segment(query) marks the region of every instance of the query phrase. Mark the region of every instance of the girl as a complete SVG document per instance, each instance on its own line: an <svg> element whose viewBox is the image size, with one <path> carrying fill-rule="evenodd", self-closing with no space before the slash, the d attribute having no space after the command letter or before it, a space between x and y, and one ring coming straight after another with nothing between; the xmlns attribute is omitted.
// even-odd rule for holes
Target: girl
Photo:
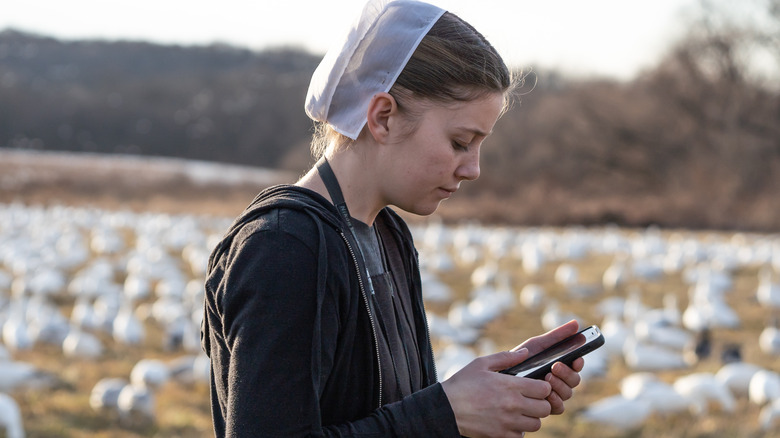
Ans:
<svg viewBox="0 0 780 438"><path fill-rule="evenodd" d="M212 361L212 411L216 436L517 436L541 428L541 417L562 413L573 388L579 384L582 358L569 367L558 362L544 382L496 373L577 331L576 321L526 341L518 350L481 357L447 380L438 384L425 316L417 256L408 227L389 206L426 216L457 191L461 183L479 177L479 149L503 111L513 87L511 75L497 52L475 29L454 15L429 4L407 0L385 1L370 1L345 38L328 52L312 78L305 110L319 125L312 149L320 159L295 185L274 186L262 192L235 222L210 258L202 341Z"/></svg>

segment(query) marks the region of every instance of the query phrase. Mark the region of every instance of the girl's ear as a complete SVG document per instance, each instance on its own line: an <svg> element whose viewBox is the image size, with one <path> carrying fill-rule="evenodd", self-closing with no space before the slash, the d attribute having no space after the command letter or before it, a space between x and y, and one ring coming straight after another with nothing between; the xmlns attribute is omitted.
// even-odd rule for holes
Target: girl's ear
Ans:
<svg viewBox="0 0 780 438"><path fill-rule="evenodd" d="M398 109L397 103L393 96L385 92L375 94L369 104L367 112L367 126L371 134L375 140L380 143L385 143L390 135L390 125L389 120L391 116L397 115Z"/></svg>

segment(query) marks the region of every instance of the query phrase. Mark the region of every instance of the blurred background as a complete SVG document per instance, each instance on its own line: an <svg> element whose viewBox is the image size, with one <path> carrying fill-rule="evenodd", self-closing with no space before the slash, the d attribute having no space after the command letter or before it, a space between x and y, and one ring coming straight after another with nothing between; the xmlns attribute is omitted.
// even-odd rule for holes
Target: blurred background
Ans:
<svg viewBox="0 0 780 438"><path fill-rule="evenodd" d="M553 0L440 0L436 3L468 20L490 40L525 82L482 150L482 173L429 218L408 217L420 255L428 317L441 379L478 355L505 349L571 318L602 325L608 346L588 357L584 380L563 416L545 419L539 437L775 437L780 426L780 136L780 0L658 0L654 2ZM51 0L28 0L3 3L0 18L0 437L210 437L208 362L198 343L208 254L237 214L267 185L293 182L314 163L308 149L313 125L302 110L309 79L330 42L339 37L363 4L362 0L256 2Z"/></svg>
<svg viewBox="0 0 780 438"><path fill-rule="evenodd" d="M499 123L484 152L482 177L440 211L445 219L467 215L476 219L524 224L616 224L729 229L778 230L780 199L773 190L780 186L780 72L780 14L777 1L671 0L640 4L616 1L480 2L445 0L441 5L468 19L492 41L526 82L513 108ZM253 3L155 2L110 3L83 0L66 4L42 1L15 2L5 6L0 23L0 147L13 150L81 152L181 158L236 164L301 173L313 163L307 150L312 128L301 107L309 79L327 46L354 17L361 1ZM7 201L32 187L30 180L5 174L2 199Z"/></svg>

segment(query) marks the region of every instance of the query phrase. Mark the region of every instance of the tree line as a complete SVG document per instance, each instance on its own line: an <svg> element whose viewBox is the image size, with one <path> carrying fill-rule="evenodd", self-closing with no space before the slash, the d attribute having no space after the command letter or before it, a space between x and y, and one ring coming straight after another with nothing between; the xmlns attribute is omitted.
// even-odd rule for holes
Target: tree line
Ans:
<svg viewBox="0 0 780 438"><path fill-rule="evenodd" d="M762 2L766 25L760 28L723 19L723 11L706 8L683 39L673 44L658 64L628 81L593 78L573 79L560 72L524 68L525 83L514 106L499 122L483 149L481 177L441 211L444 218L472 217L488 221L552 225L617 223L623 225L767 230L780 231L780 198L775 193L780 186L780 74L765 74L752 63L757 52L774 73L780 68L780 1ZM302 110L309 79L321 56L290 47L258 52L227 45L193 46L157 45L143 42L64 41L7 29L0 36L0 147L171 156L303 171L313 162L307 150L313 126Z"/></svg>

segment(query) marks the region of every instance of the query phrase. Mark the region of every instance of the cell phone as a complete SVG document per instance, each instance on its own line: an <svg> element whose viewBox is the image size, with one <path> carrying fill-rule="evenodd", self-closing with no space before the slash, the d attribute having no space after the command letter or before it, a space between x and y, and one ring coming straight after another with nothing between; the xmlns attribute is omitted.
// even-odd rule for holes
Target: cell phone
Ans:
<svg viewBox="0 0 780 438"><path fill-rule="evenodd" d="M592 325L532 356L521 363L501 371L501 373L542 380L551 370L552 365L558 361L570 366L574 360L587 354L602 346L605 341L604 337L597 326Z"/></svg>

